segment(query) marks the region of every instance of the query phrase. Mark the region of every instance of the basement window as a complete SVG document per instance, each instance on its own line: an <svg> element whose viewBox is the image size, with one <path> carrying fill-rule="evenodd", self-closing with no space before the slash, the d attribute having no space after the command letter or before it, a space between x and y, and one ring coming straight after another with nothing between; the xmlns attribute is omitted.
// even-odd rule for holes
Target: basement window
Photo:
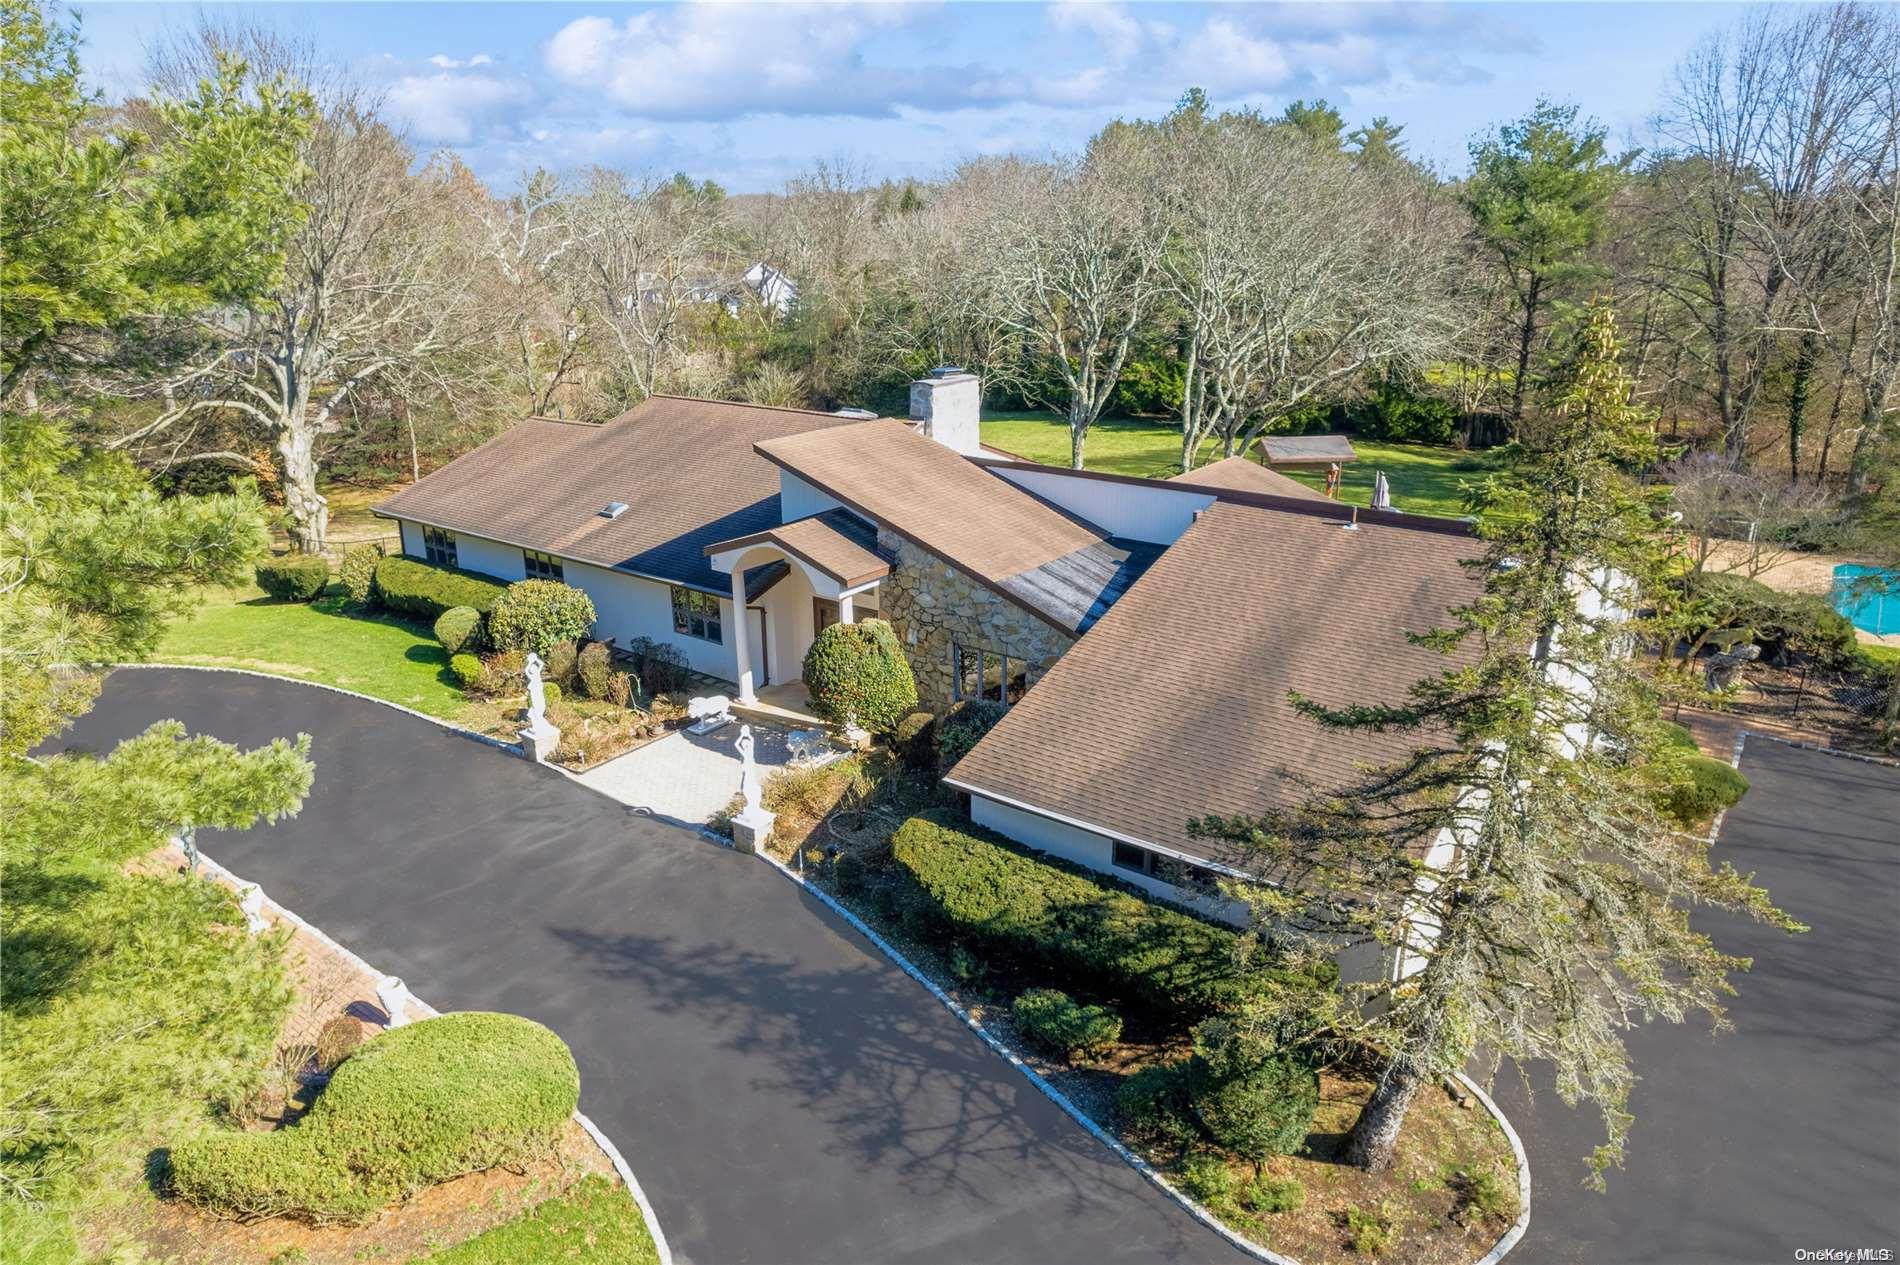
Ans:
<svg viewBox="0 0 1900 1265"><path fill-rule="evenodd" d="M549 580L559 582L564 581L564 570L561 560L548 554L530 550L523 550L524 570L527 578Z"/></svg>
<svg viewBox="0 0 1900 1265"><path fill-rule="evenodd" d="M424 527L423 532L426 560L433 564L452 567L457 566L457 538L453 533L434 527Z"/></svg>

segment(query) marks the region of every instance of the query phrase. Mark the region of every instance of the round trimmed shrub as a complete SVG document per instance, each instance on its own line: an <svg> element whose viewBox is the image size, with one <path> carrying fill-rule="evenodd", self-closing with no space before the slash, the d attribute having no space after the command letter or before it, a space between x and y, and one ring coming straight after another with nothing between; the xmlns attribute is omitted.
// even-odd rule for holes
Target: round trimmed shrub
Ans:
<svg viewBox="0 0 1900 1265"><path fill-rule="evenodd" d="M1188 1065L1187 1090L1194 1114L1213 1141L1237 1155L1257 1161L1272 1155L1293 1153L1305 1142L1320 1100L1320 1081L1315 1067L1301 1052L1281 1046L1247 1024L1222 1016L1203 1021L1193 1029L1195 1053Z"/></svg>
<svg viewBox="0 0 1900 1265"><path fill-rule="evenodd" d="M857 623L829 625L815 637L804 659L802 676L818 713L838 723L854 723L874 733L888 733L918 703L913 674L889 622L869 619Z"/></svg>
<svg viewBox="0 0 1900 1265"><path fill-rule="evenodd" d="M452 657L479 649L482 615L472 607L458 606L445 611L435 622L433 630L437 640Z"/></svg>
<svg viewBox="0 0 1900 1265"><path fill-rule="evenodd" d="M1198 1136L1198 1129L1189 1115L1185 1062L1148 1065L1125 1079L1118 1093L1118 1104L1125 1125L1135 1137L1167 1147L1185 1146Z"/></svg>
<svg viewBox="0 0 1900 1265"><path fill-rule="evenodd" d="M281 600L309 602L321 595L330 578L329 564L322 556L311 554L295 554L259 563L254 570L257 586L271 596Z"/></svg>
<svg viewBox="0 0 1900 1265"><path fill-rule="evenodd" d="M568 1047L549 1029L519 1016L465 1011L415 1023L377 1036L343 1062L308 1114L295 1125L270 1133L221 1132L180 1144L171 1152L172 1182L180 1196L216 1214L247 1219L289 1214L315 1223L368 1221L387 1205L447 1179L504 1165L518 1165L551 1148L578 1104L579 1074Z"/></svg>
<svg viewBox="0 0 1900 1265"><path fill-rule="evenodd" d="M637 640L644 643L636 653L637 672L643 691L648 698L654 698L684 690L689 680L689 670L683 653L671 643L657 643L645 638Z"/></svg>
<svg viewBox="0 0 1900 1265"><path fill-rule="evenodd" d="M1002 718L1006 710L1004 704L995 700L963 700L952 705L937 724L935 730L935 742L938 770L946 773L971 750Z"/></svg>
<svg viewBox="0 0 1900 1265"><path fill-rule="evenodd" d="M562 687L559 683L553 680L545 680L543 684L544 699L547 705L551 706L561 701L564 695Z"/></svg>
<svg viewBox="0 0 1900 1265"><path fill-rule="evenodd" d="M475 654L465 652L454 654L450 660L450 669L463 690L470 693L485 692L488 686L489 672L487 665Z"/></svg>
<svg viewBox="0 0 1900 1265"><path fill-rule="evenodd" d="M1739 801L1749 788L1748 778L1726 761L1700 755L1687 755L1673 761L1671 767L1672 780L1657 800L1660 809L1685 829L1695 827Z"/></svg>
<svg viewBox="0 0 1900 1265"><path fill-rule="evenodd" d="M488 616L488 635L497 648L532 650L546 657L554 646L563 642L572 643L585 636L597 618L594 605L586 593L565 583L547 580L524 580L510 585L496 601Z"/></svg>
<svg viewBox="0 0 1900 1265"><path fill-rule="evenodd" d="M338 577L350 602L360 608L369 608L379 604L380 598L375 582L376 568L385 555L381 544L363 544L347 548L338 569Z"/></svg>
<svg viewBox="0 0 1900 1265"><path fill-rule="evenodd" d="M1122 1018L1105 1006L1079 1004L1064 992L1052 989L1030 989L1018 996L1012 1006L1012 1017L1017 1027L1030 1042L1048 1053L1069 1059L1101 1053L1121 1038Z"/></svg>
<svg viewBox="0 0 1900 1265"><path fill-rule="evenodd" d="M577 661L577 675L582 691L588 698L607 702L614 672L609 648L605 642L594 641L587 644L580 650Z"/></svg>

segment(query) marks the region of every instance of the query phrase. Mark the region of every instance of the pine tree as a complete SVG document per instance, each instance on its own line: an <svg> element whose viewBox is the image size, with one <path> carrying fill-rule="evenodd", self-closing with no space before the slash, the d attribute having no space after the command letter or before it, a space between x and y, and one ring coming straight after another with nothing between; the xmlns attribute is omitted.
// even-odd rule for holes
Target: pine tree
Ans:
<svg viewBox="0 0 1900 1265"><path fill-rule="evenodd" d="M1632 405L1609 306L1595 304L1564 392L1512 447L1509 469L1472 492L1488 547L1471 565L1478 594L1441 629L1415 639L1448 655L1445 671L1415 684L1404 701L1330 709L1296 696L1294 706L1315 724L1343 731L1400 731L1416 738L1411 757L1262 817L1202 819L1194 830L1241 844L1261 872L1289 876L1284 886L1247 888L1262 926L1315 954L1339 951L1341 940L1374 940L1404 961L1403 979L1357 984L1335 1034L1378 1052L1384 1072L1348 1143L1349 1159L1373 1170L1390 1165L1405 1113L1419 1088L1462 1069L1474 1057L1551 1060L1563 1101L1589 1100L1602 1111L1608 1137L1590 1160L1593 1175L1622 1158L1632 1074L1620 1032L1640 1017L1679 1020L1701 1011L1720 1029L1729 973L1749 966L1689 927L1688 908L1703 905L1744 912L1792 931L1800 930L1748 877L1710 861L1708 841L1672 825L1655 802L1680 775L1661 737L1654 693L1636 648L1649 633L1638 597L1666 576L1673 540L1657 506L1629 476L1652 457L1649 418Z"/></svg>

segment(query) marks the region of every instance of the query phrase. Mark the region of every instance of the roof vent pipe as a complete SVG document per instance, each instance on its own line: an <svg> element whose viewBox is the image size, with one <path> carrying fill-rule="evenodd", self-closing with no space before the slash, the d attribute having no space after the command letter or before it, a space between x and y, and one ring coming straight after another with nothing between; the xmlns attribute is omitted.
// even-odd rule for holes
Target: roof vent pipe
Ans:
<svg viewBox="0 0 1900 1265"><path fill-rule="evenodd" d="M1341 525L1344 530L1348 530L1355 531L1359 529L1358 521L1358 507L1351 507L1351 518L1349 522Z"/></svg>

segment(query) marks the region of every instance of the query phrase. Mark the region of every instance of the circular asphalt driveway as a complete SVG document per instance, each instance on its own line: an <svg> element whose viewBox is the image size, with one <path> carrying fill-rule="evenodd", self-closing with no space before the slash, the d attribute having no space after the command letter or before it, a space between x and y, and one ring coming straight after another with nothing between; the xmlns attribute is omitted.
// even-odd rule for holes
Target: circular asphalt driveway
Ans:
<svg viewBox="0 0 1900 1265"><path fill-rule="evenodd" d="M726 1263L1245 1261L1066 1116L860 936L764 864L632 812L563 777L391 708L295 683L226 673L150 669L114 673L94 709L57 746L100 751L165 717L246 747L300 731L313 734L316 784L299 817L231 836L200 832L204 850L441 1008L519 1012L551 1026L572 1046L583 1074L582 1106L627 1155L681 1262Z"/></svg>
<svg viewBox="0 0 1900 1265"><path fill-rule="evenodd" d="M1511 1258L1512 1265L1777 1265L1802 1259L1797 1250L1866 1248L1900 1250L1900 771L1750 736L1742 764L1752 789L1724 821L1712 858L1753 874L1780 906L1813 930L1794 938L1749 920L1705 911L1691 918L1724 951L1754 957L1753 970L1733 977L1738 993L1728 1008L1733 1031L1711 1036L1706 1019L1644 1025L1625 1037L1638 1075L1626 1169L1609 1172L1605 1194L1583 1188L1584 1159L1602 1138L1601 1120L1588 1106L1572 1112L1555 1097L1546 1068L1531 1069L1536 1098L1527 1102L1519 1077L1506 1069L1494 1095L1523 1138L1535 1177L1532 1223Z"/></svg>

